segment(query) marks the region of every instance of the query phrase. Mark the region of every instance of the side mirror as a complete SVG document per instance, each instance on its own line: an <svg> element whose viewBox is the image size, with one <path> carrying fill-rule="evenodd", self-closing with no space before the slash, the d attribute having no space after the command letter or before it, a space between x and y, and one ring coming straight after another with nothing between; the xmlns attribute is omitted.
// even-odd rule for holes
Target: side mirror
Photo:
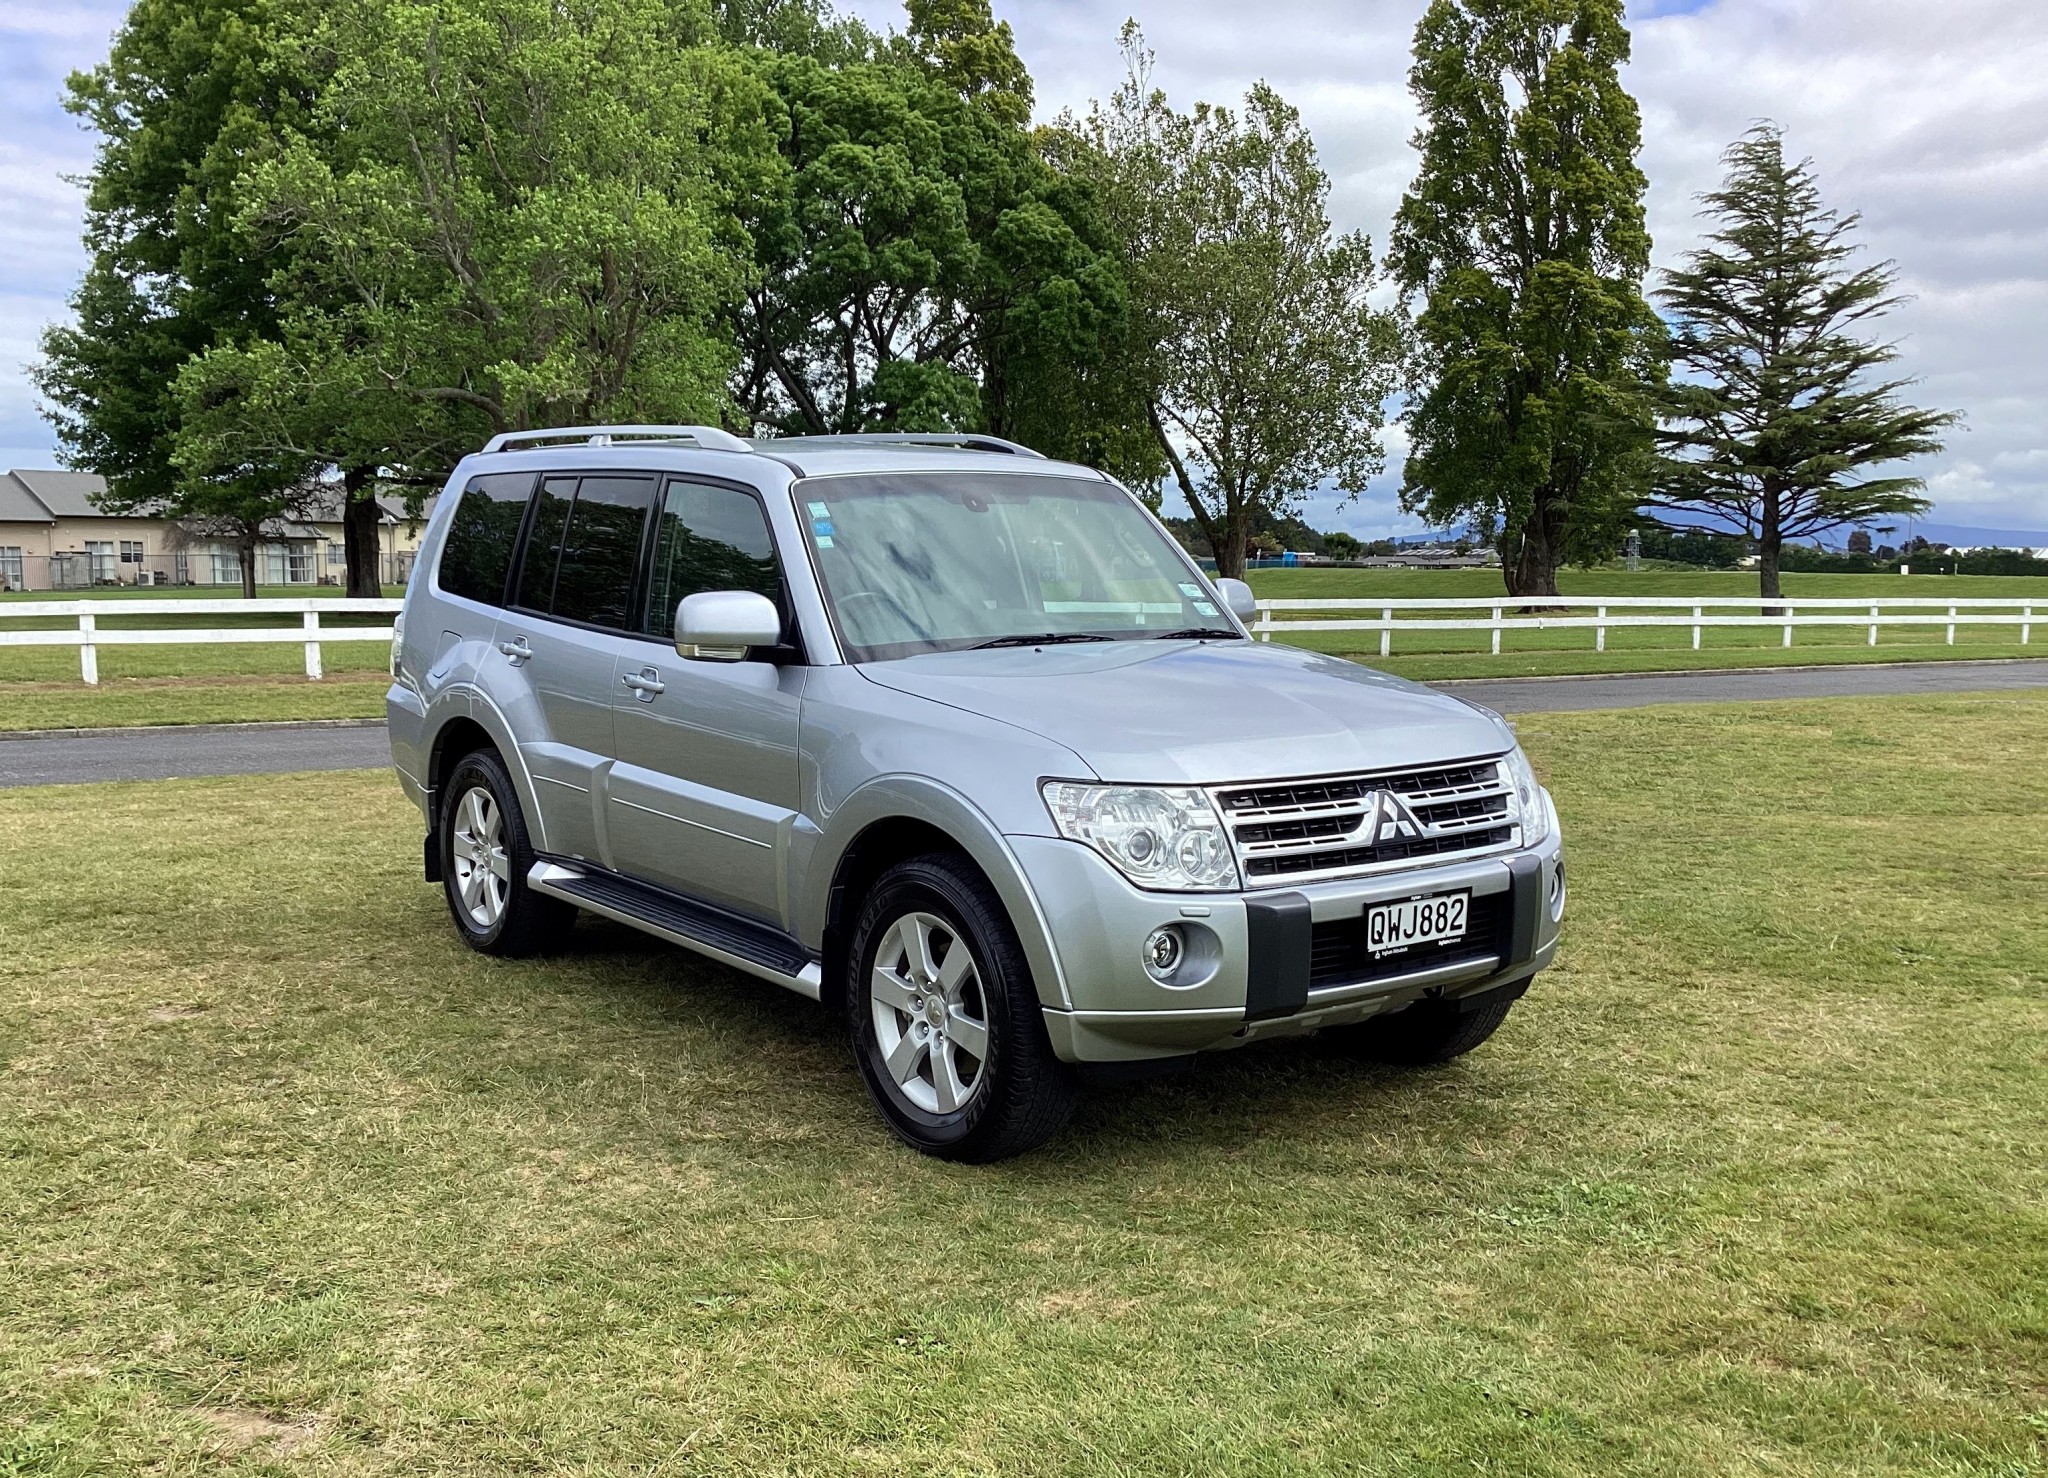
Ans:
<svg viewBox="0 0 2048 1478"><path fill-rule="evenodd" d="M781 639L781 618L773 602L754 591L715 591L690 594L679 605L673 632L677 654L687 659L736 662L744 659L749 648L775 646Z"/></svg>
<svg viewBox="0 0 2048 1478"><path fill-rule="evenodd" d="M1256 618L1256 598L1250 586L1244 581L1228 577L1216 580L1218 591L1230 611L1242 620L1250 621Z"/></svg>

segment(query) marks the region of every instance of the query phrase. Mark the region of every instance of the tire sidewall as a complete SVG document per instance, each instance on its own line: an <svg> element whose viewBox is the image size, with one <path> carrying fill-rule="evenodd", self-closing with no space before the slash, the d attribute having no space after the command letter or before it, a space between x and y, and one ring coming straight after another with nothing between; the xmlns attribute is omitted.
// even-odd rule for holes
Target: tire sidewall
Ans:
<svg viewBox="0 0 2048 1478"><path fill-rule="evenodd" d="M885 1121L900 1138L923 1151L942 1155L971 1145L1001 1100L1013 1050L1013 991L1029 987L1028 978L1019 984L1001 941L986 939L974 903L945 871L919 861L901 865L886 875L861 908L848 957L853 974L846 989L849 1030L860 1072ZM981 980L991 1045L970 1101L952 1114L933 1114L908 1101L889 1075L876 1035L868 984L881 943L896 920L911 912L929 912L944 920L971 955Z"/></svg>

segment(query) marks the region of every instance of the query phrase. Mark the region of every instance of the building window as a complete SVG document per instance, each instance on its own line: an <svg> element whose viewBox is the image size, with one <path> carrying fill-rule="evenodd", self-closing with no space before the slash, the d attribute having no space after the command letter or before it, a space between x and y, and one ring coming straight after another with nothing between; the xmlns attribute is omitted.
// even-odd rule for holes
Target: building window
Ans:
<svg viewBox="0 0 2048 1478"><path fill-rule="evenodd" d="M144 560L144 544L140 541L121 540L119 544L120 561L125 564L141 564Z"/></svg>
<svg viewBox="0 0 2048 1478"><path fill-rule="evenodd" d="M242 576L239 556L235 553L224 553L216 549L211 554L213 569L213 583L222 584L241 584Z"/></svg>
<svg viewBox="0 0 2048 1478"><path fill-rule="evenodd" d="M326 546L327 556L327 562L330 567L338 567L346 564L346 553L345 546L342 542L329 541Z"/></svg>
<svg viewBox="0 0 2048 1478"><path fill-rule="evenodd" d="M20 546L0 546L0 589L19 591L25 589L24 549Z"/></svg>
<svg viewBox="0 0 2048 1478"><path fill-rule="evenodd" d="M116 547L114 541L102 541L86 540L85 546L91 581L96 584L103 583L113 583L116 579Z"/></svg>

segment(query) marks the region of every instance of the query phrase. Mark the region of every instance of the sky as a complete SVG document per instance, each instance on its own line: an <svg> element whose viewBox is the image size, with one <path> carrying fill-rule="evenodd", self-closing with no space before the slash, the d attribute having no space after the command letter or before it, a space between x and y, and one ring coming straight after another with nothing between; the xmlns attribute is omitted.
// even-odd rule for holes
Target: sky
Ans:
<svg viewBox="0 0 2048 1478"><path fill-rule="evenodd" d="M1886 320L1918 402L1964 413L1943 454L1919 462L1939 525L2048 531L2048 3L2014 0L1631 0L1634 58L1623 79L1641 103L1655 265L1673 267L1698 240L1697 195L1717 181L1721 149L1761 117L1783 124L1791 152L1812 157L1825 199L1862 215L1867 259L1894 259L1909 301ZM1041 119L1108 95L1121 77L1115 37L1126 15L1138 19L1157 58L1154 79L1176 104L1235 101L1264 78L1300 109L1332 181L1331 214L1338 228L1364 230L1379 245L1414 167L1415 111L1405 86L1411 34L1424 0L1262 0L996 0L1035 79ZM83 264L77 175L91 167L92 139L60 105L64 75L98 61L126 6L115 0L10 0L0 11L0 82L11 105L0 121L0 466L55 466L58 448L26 375L44 325L60 319ZM1388 469L1357 501L1313 500L1309 522L1372 538L1422 527L1397 506L1402 436L1390 426ZM901 18L892 0L854 0L841 6L881 26Z"/></svg>

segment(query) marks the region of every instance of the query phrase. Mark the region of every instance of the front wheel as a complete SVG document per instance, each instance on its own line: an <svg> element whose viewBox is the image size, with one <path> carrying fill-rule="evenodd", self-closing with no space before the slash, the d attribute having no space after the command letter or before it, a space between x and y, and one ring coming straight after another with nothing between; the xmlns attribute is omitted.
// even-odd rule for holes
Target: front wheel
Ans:
<svg viewBox="0 0 2048 1478"><path fill-rule="evenodd" d="M1072 1077L1052 1052L1028 966L1007 915L988 883L963 859L937 854L897 865L882 876L861 907L848 954L848 1028L864 1080L885 1121L898 1136L925 1154L984 1164L1034 1149L1058 1131L1072 1109Z"/></svg>

